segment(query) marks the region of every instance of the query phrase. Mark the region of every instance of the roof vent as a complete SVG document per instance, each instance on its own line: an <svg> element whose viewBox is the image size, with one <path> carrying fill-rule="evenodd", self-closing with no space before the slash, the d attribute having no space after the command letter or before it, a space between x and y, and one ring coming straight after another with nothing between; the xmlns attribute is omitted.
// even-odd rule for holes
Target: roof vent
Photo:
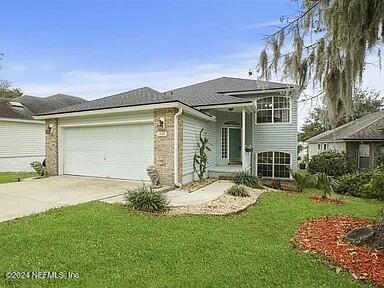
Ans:
<svg viewBox="0 0 384 288"><path fill-rule="evenodd" d="M11 106L19 108L24 108L24 106L19 102L11 101L9 102Z"/></svg>

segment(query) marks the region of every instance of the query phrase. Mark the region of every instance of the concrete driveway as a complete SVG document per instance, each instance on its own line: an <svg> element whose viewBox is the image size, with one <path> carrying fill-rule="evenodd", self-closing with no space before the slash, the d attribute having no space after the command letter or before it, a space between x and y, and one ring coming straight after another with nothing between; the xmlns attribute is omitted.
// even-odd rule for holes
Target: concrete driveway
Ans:
<svg viewBox="0 0 384 288"><path fill-rule="evenodd" d="M14 183L0 184L0 222L44 211L53 208L60 207L66 205L74 205L95 200L99 200L120 195L128 189L141 184L140 182L121 180L86 177L72 176L56 176L47 178L30 180Z"/></svg>

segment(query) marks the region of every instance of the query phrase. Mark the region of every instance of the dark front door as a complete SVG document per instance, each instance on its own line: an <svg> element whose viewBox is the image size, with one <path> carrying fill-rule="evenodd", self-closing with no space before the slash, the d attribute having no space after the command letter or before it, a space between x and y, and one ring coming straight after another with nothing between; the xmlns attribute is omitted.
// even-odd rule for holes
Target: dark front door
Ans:
<svg viewBox="0 0 384 288"><path fill-rule="evenodd" d="M241 161L241 129L229 128L229 155L229 160L230 164L233 163L240 163Z"/></svg>

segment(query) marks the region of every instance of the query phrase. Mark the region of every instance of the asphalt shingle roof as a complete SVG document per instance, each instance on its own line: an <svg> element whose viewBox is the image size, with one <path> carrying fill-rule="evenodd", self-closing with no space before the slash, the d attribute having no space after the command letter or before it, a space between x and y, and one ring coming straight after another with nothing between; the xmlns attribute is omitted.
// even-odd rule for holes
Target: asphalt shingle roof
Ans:
<svg viewBox="0 0 384 288"><path fill-rule="evenodd" d="M33 115L36 115L40 113L45 113L51 110L60 108L84 102L87 101L81 98L62 94L57 94L45 98L26 95L13 99L0 99L0 118L10 118L28 120L33 120ZM18 102L24 106L22 107L17 107L13 106L10 102Z"/></svg>
<svg viewBox="0 0 384 288"><path fill-rule="evenodd" d="M165 103L174 101L178 101L173 98L148 87L143 87L134 90L109 96L91 101L86 102L75 105L70 106L60 109L53 110L48 113L41 113L40 115L56 114L63 113L97 110L111 108L125 107L142 105L158 103Z"/></svg>
<svg viewBox="0 0 384 288"><path fill-rule="evenodd" d="M372 113L354 121L350 122L335 129L326 131L308 140L309 143L322 142L330 142L344 140L384 140L384 110L378 112Z"/></svg>
<svg viewBox="0 0 384 288"><path fill-rule="evenodd" d="M272 82L268 82L246 79L224 77L176 89L161 93L149 87L145 87L83 103L49 111L49 113L41 113L38 115L44 115L65 113L98 110L102 109L124 107L171 102L177 101L192 107L211 105L231 104L238 103L249 103L251 100L229 95L226 93L242 92L269 89L294 88L293 85Z"/></svg>
<svg viewBox="0 0 384 288"><path fill-rule="evenodd" d="M219 104L245 103L251 101L239 97L228 95L229 94L237 92L257 91L289 88L294 88L294 85L265 81L246 79L227 77L223 77L215 79L167 91L166 94L178 99L183 102L191 106L220 105Z"/></svg>

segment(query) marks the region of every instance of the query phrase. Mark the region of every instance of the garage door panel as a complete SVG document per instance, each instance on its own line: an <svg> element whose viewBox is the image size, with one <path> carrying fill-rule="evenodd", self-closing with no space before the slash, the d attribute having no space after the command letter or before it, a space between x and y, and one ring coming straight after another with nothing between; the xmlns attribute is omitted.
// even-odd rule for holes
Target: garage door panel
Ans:
<svg viewBox="0 0 384 288"><path fill-rule="evenodd" d="M64 155L64 174L104 177L118 178L140 180L149 180L145 170L149 165L153 165L154 151L153 145L154 139L153 124L142 124L138 125L129 125L98 127L90 127L64 128L64 147L63 151Z"/></svg>

